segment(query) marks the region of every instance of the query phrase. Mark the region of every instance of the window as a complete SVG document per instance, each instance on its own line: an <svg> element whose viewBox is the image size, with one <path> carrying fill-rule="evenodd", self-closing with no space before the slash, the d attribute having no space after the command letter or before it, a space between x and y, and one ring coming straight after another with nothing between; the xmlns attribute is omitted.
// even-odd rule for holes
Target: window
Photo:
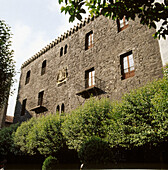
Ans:
<svg viewBox="0 0 168 170"><path fill-rule="evenodd" d="M123 19L120 20L119 18L117 21L118 29L118 33L119 32L127 28L128 26L128 22L125 16L124 15Z"/></svg>
<svg viewBox="0 0 168 170"><path fill-rule="evenodd" d="M38 105L42 105L43 103L43 99L44 91L40 92L39 91L38 98Z"/></svg>
<svg viewBox="0 0 168 170"><path fill-rule="evenodd" d="M61 106L61 113L63 113L65 109L65 107L63 103Z"/></svg>
<svg viewBox="0 0 168 170"><path fill-rule="evenodd" d="M67 45L65 45L64 52L65 55L67 52Z"/></svg>
<svg viewBox="0 0 168 170"><path fill-rule="evenodd" d="M85 48L86 50L93 47L93 31L90 31L90 32L86 34L85 41Z"/></svg>
<svg viewBox="0 0 168 170"><path fill-rule="evenodd" d="M63 47L61 47L60 52L60 56L64 55L63 54Z"/></svg>
<svg viewBox="0 0 168 170"><path fill-rule="evenodd" d="M60 106L58 105L56 109L56 113L57 111L59 114L60 110Z"/></svg>
<svg viewBox="0 0 168 170"><path fill-rule="evenodd" d="M134 62L133 57L132 51L130 52L129 52L125 54L121 55L120 60L121 65L121 69L122 79L127 79L125 78L133 77L135 74Z"/></svg>
<svg viewBox="0 0 168 170"><path fill-rule="evenodd" d="M46 70L46 61L47 60L43 61L41 71L41 75L45 74Z"/></svg>
<svg viewBox="0 0 168 170"><path fill-rule="evenodd" d="M30 80L30 70L29 70L26 75L26 79L25 84L28 84Z"/></svg>
<svg viewBox="0 0 168 170"><path fill-rule="evenodd" d="M85 72L85 86L86 88L91 87L93 87L95 84L95 72L94 68L91 68L91 69Z"/></svg>
<svg viewBox="0 0 168 170"><path fill-rule="evenodd" d="M22 105L21 116L24 116L26 111L26 105L27 99L24 99L22 103Z"/></svg>

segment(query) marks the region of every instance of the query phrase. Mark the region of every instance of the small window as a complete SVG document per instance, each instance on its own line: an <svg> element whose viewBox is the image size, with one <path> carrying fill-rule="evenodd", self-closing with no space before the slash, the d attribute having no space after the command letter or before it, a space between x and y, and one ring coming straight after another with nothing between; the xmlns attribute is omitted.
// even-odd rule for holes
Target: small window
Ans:
<svg viewBox="0 0 168 170"><path fill-rule="evenodd" d="M92 69L85 71L85 86L86 88L91 87L93 87L95 84L95 71L93 67Z"/></svg>
<svg viewBox="0 0 168 170"><path fill-rule="evenodd" d="M41 71L41 75L44 75L46 71L46 61L47 60L43 61Z"/></svg>
<svg viewBox="0 0 168 170"><path fill-rule="evenodd" d="M61 113L64 113L65 107L63 103L61 106Z"/></svg>
<svg viewBox="0 0 168 170"><path fill-rule="evenodd" d="M57 111L59 114L60 110L60 106L58 105L56 109L56 113Z"/></svg>
<svg viewBox="0 0 168 170"><path fill-rule="evenodd" d="M24 99L22 103L22 105L21 116L24 116L26 112L26 105L27 99Z"/></svg>
<svg viewBox="0 0 168 170"><path fill-rule="evenodd" d="M42 105L43 103L43 99L44 91L40 92L39 91L38 98L38 105Z"/></svg>
<svg viewBox="0 0 168 170"><path fill-rule="evenodd" d="M65 45L64 52L65 55L67 52L67 47L69 46Z"/></svg>
<svg viewBox="0 0 168 170"><path fill-rule="evenodd" d="M93 31L90 31L90 32L86 34L85 41L85 48L86 50L93 47Z"/></svg>
<svg viewBox="0 0 168 170"><path fill-rule="evenodd" d="M119 18L117 21L118 29L118 33L119 32L127 28L128 26L128 21L124 15L123 19L120 20Z"/></svg>
<svg viewBox="0 0 168 170"><path fill-rule="evenodd" d="M64 55L63 54L63 47L61 47L60 52L60 56Z"/></svg>
<svg viewBox="0 0 168 170"><path fill-rule="evenodd" d="M122 55L121 54L120 61L121 65L121 69L122 79L126 79L130 77L133 77L135 74L135 70L133 56L132 51L127 53Z"/></svg>
<svg viewBox="0 0 168 170"><path fill-rule="evenodd" d="M29 70L26 75L26 79L25 84L28 84L30 80L30 70Z"/></svg>

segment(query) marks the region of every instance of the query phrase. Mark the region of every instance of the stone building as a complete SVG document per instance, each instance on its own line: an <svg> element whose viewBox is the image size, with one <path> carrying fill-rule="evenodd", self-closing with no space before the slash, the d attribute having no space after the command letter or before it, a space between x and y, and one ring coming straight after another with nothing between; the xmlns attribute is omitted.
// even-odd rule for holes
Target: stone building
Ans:
<svg viewBox="0 0 168 170"><path fill-rule="evenodd" d="M152 80L162 77L162 64L158 42L158 41L151 36L156 31L153 29L149 29L145 26L141 25L138 20L129 22L125 19L116 22L101 16L93 18L89 18L82 22L66 33L45 47L22 65L19 88L14 118L14 122L25 120L33 116L38 116L42 114L60 112L58 113L64 112L68 113L71 110L84 103L89 98L91 94L99 98L103 97L107 97L113 100L120 99L123 94L130 91L130 90L141 86Z"/></svg>

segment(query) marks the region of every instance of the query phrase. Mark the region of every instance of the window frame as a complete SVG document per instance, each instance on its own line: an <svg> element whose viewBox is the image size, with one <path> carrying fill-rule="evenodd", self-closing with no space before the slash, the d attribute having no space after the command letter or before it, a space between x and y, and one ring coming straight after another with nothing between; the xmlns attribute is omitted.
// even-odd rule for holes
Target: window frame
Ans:
<svg viewBox="0 0 168 170"><path fill-rule="evenodd" d="M26 76L25 85L29 83L30 81L30 77L31 71L29 71L31 70L27 71Z"/></svg>
<svg viewBox="0 0 168 170"><path fill-rule="evenodd" d="M47 64L45 59L42 63L41 71L41 75L44 75L46 72L46 66Z"/></svg>
<svg viewBox="0 0 168 170"><path fill-rule="evenodd" d="M85 71L85 88L90 88L95 86L95 71L93 66L91 69Z"/></svg>
<svg viewBox="0 0 168 170"><path fill-rule="evenodd" d="M64 113L65 111L65 107L64 103L62 103L61 108L61 113Z"/></svg>
<svg viewBox="0 0 168 170"><path fill-rule="evenodd" d="M63 56L63 47L61 47L60 52L60 56Z"/></svg>
<svg viewBox="0 0 168 170"><path fill-rule="evenodd" d="M125 29L129 26L128 22L125 16L122 18L124 19L117 19L118 32L120 32ZM123 25L125 26L121 27L121 22L123 20Z"/></svg>
<svg viewBox="0 0 168 170"><path fill-rule="evenodd" d="M134 76L135 74L135 67L134 58L132 52L133 51L130 51L126 53L121 55L120 58L121 72L122 78L121 79L123 80ZM128 62L126 62L128 67L126 68L124 68L124 58L126 58L126 61ZM131 60L130 56L132 56L132 58L133 66L130 66L130 62ZM125 73L124 69L125 70L128 69L128 72ZM133 68L133 70L130 69Z"/></svg>
<svg viewBox="0 0 168 170"><path fill-rule="evenodd" d="M64 48L64 55L67 54L67 50L68 48L67 43Z"/></svg>
<svg viewBox="0 0 168 170"><path fill-rule="evenodd" d="M56 108L56 114L57 112L60 113L60 106L58 104Z"/></svg>
<svg viewBox="0 0 168 170"><path fill-rule="evenodd" d="M91 31L87 33L85 37L85 50L87 50L93 47L94 41L93 37L94 39L93 31Z"/></svg>
<svg viewBox="0 0 168 170"><path fill-rule="evenodd" d="M44 91L42 91L38 93L38 105L41 106L43 105L43 103Z"/></svg>

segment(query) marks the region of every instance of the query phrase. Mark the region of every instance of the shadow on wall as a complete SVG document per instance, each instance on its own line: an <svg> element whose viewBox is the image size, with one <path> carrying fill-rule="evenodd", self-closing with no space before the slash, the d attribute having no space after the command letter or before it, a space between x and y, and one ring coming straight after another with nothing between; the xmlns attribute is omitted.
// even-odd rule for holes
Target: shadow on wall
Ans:
<svg viewBox="0 0 168 170"><path fill-rule="evenodd" d="M31 118L32 116L29 111L25 108L24 110L24 114L22 114L23 112L22 111L23 107L20 101L18 100L17 99L16 108L15 106L15 111L13 123L15 123L25 121Z"/></svg>

